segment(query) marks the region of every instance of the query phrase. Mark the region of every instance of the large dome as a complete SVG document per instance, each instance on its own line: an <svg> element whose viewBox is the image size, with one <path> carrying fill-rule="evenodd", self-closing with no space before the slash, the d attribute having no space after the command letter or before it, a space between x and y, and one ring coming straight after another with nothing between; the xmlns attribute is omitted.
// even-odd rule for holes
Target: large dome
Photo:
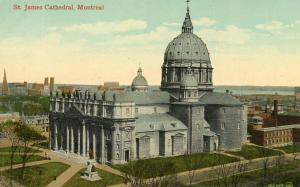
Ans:
<svg viewBox="0 0 300 187"><path fill-rule="evenodd" d="M192 61L193 62L199 63L204 62L210 63L209 53L205 43L196 35L192 33L181 33L181 34L172 40L168 45L165 52L164 59L165 63L181 62L185 61L188 63Z"/></svg>
<svg viewBox="0 0 300 187"><path fill-rule="evenodd" d="M164 58L164 62L162 66L162 73L161 90L170 92L176 97L178 97L179 93L180 86L185 85L196 85L197 81L197 87L199 91L212 91L213 89L212 75L213 69L211 64L209 52L206 45L199 36L193 33L193 25L190 16L189 11L189 7L187 7L187 11L182 27L182 32L169 43L165 51ZM183 80L187 78L183 77L187 73L188 69L190 70L189 80ZM192 75L195 78L191 78Z"/></svg>

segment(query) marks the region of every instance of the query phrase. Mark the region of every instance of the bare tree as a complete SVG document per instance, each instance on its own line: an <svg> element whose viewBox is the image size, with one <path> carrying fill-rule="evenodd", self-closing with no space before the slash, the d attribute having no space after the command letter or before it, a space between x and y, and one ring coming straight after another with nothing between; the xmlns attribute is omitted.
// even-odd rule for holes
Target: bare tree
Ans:
<svg viewBox="0 0 300 187"><path fill-rule="evenodd" d="M169 186L173 186L174 182L176 182L175 165L173 161L165 159L155 159L153 160L141 160L133 161L121 166L120 170L124 173L126 182L130 182L131 186L135 187L148 186L154 187Z"/></svg>
<svg viewBox="0 0 300 187"><path fill-rule="evenodd" d="M243 174L247 169L247 163L246 163L242 161L237 162L239 163L235 163L231 165L231 183L232 187L237 187L240 181L242 176L243 176Z"/></svg>
<svg viewBox="0 0 300 187"><path fill-rule="evenodd" d="M227 187L229 184L228 177L229 177L231 172L230 169L230 165L226 163L223 159L224 158L220 156L219 155L215 161L216 162L215 166L216 165L214 172L215 170L217 177L217 185L219 186L223 186Z"/></svg>
<svg viewBox="0 0 300 187"><path fill-rule="evenodd" d="M200 168L204 157L201 155L195 155L186 153L184 156L184 163L186 168L188 172L188 174L189 184L191 185L193 181L195 175L195 171L199 168Z"/></svg>

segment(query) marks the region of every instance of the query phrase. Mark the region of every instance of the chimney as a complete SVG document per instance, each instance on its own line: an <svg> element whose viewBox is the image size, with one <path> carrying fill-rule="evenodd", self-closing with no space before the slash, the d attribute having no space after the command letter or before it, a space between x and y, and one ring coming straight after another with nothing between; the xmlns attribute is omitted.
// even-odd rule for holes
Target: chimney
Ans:
<svg viewBox="0 0 300 187"><path fill-rule="evenodd" d="M273 117L276 118L277 118L278 112L278 100L274 100L274 104Z"/></svg>
<svg viewBox="0 0 300 187"><path fill-rule="evenodd" d="M273 115L273 119L275 119L275 126L278 127L278 100L274 100L274 106Z"/></svg>

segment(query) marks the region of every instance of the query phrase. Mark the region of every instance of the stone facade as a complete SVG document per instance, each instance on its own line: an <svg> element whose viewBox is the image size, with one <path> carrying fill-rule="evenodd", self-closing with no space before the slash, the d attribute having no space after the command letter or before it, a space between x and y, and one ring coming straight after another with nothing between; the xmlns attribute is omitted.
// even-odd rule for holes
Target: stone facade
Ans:
<svg viewBox="0 0 300 187"><path fill-rule="evenodd" d="M142 68L138 69L137 75L133 80L130 91L101 91L93 92L77 90L70 95L53 94L50 101L50 148L59 152L84 159L94 159L99 163L120 164L125 163L130 160L141 159L162 156L168 156L215 151L222 149L239 149L247 136L247 110L243 103L227 93L213 93L212 76L212 69L208 51L206 46L200 38L192 33L193 29L188 9L182 29L182 33L168 45L162 70L162 76L161 91L151 91L148 86L148 82L142 74Z"/></svg>

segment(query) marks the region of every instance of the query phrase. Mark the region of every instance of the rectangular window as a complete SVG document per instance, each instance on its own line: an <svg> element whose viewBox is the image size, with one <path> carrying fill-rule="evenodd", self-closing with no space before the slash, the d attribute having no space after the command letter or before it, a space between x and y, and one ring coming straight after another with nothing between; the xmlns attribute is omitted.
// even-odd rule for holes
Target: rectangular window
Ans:
<svg viewBox="0 0 300 187"><path fill-rule="evenodd" d="M139 111L138 112L138 108L135 108L135 114L137 115Z"/></svg>
<svg viewBox="0 0 300 187"><path fill-rule="evenodd" d="M237 124L237 129L240 129L240 123Z"/></svg>
<svg viewBox="0 0 300 187"><path fill-rule="evenodd" d="M224 130L225 128L225 123L223 121L221 124L221 129Z"/></svg>
<svg viewBox="0 0 300 187"><path fill-rule="evenodd" d="M128 108L126 108L126 115L129 115L130 113L130 109Z"/></svg>
<svg viewBox="0 0 300 187"><path fill-rule="evenodd" d="M157 107L154 107L154 113L157 113Z"/></svg>

